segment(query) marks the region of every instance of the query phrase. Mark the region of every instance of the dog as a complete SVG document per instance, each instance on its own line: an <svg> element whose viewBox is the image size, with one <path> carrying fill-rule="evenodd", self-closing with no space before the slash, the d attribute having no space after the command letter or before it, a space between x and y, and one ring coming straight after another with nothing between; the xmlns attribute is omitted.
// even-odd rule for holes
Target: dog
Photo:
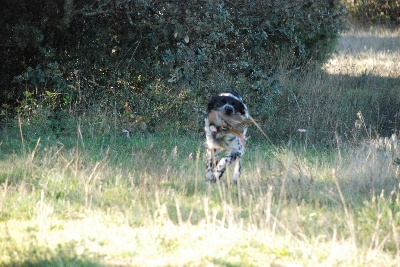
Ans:
<svg viewBox="0 0 400 267"><path fill-rule="evenodd" d="M212 97L207 106L207 115L205 119L206 145L206 183L215 183L224 173L228 165L234 164L233 184L237 184L241 173L242 157L244 153L245 144L247 129L249 125L253 124L248 109L241 96L237 93L233 91L229 91L218 94ZM224 151L227 154L220 159L220 153Z"/></svg>

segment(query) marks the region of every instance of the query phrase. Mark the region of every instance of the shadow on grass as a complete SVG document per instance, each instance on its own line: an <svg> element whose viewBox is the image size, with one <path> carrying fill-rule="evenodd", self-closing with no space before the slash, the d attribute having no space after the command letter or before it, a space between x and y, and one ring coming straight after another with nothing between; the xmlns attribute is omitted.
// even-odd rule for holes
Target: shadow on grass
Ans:
<svg viewBox="0 0 400 267"><path fill-rule="evenodd" d="M208 259L209 262L218 266L235 267L246 266L246 264L241 263L233 262L219 258L212 258Z"/></svg>
<svg viewBox="0 0 400 267"><path fill-rule="evenodd" d="M85 252L80 255L76 255L74 248L67 246L62 246L60 245L54 250L37 246L31 244L27 250L16 247L15 249L9 248L7 252L9 259L5 262L0 262L0 265L8 267L25 266L33 267L35 266L40 267L69 266L82 266L89 267L110 266L110 264L105 264L102 260L101 255L97 255L90 252Z"/></svg>
<svg viewBox="0 0 400 267"><path fill-rule="evenodd" d="M67 266L72 266L77 267L81 266L90 267L109 266L111 265L107 265L92 261L73 258L54 258L54 259L32 260L34 261L29 260L21 262L17 262L9 264L2 266L9 267L23 266L36 267L46 267Z"/></svg>

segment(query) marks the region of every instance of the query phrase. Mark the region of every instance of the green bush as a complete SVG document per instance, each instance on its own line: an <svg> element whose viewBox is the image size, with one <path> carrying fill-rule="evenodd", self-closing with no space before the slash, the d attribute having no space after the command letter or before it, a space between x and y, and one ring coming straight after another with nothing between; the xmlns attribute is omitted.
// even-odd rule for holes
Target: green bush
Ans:
<svg viewBox="0 0 400 267"><path fill-rule="evenodd" d="M95 113L99 108L101 115L114 114L111 119L133 124L140 115L146 121L147 129L154 130L161 127L185 130L201 129L205 103L212 94L228 88L236 89L252 102L261 117L273 116L280 108L279 98L283 96L281 85L275 77L280 71L295 70L309 62L323 62L333 50L339 32L343 27L343 11L339 0L298 0L289 2L282 0L229 1L209 0L187 1L165 1L135 0L118 2L110 1L59 0L55 1L46 0L41 2L13 1L4 11L4 25L0 34L9 38L1 44L2 71L6 74L0 82L6 93L2 96L4 108L17 108L18 112L26 91L33 93L32 97L39 101L38 105L46 106L51 113L57 114L61 108L74 117ZM49 12L39 12L41 8ZM126 103L131 108L125 109Z"/></svg>

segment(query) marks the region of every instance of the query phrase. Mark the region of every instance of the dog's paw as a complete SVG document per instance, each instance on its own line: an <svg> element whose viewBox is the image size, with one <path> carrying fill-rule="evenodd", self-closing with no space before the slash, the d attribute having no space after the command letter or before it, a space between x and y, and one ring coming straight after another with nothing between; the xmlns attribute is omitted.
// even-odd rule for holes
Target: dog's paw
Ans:
<svg viewBox="0 0 400 267"><path fill-rule="evenodd" d="M216 178L212 172L212 171L208 172L207 171L206 178L206 182L209 183L214 183L216 182Z"/></svg>
<svg viewBox="0 0 400 267"><path fill-rule="evenodd" d="M213 176L209 178L207 176L206 181L208 183L216 183L216 178Z"/></svg>

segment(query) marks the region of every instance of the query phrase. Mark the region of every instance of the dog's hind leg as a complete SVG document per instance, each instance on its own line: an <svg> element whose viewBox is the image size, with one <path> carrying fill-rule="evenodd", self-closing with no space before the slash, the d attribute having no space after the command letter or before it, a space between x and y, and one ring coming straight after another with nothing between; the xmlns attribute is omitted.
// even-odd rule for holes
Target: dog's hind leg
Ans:
<svg viewBox="0 0 400 267"><path fill-rule="evenodd" d="M217 164L219 161L219 151L215 149L207 149L206 152L206 182L216 182L216 178L220 178L214 175L214 171L216 168Z"/></svg>

